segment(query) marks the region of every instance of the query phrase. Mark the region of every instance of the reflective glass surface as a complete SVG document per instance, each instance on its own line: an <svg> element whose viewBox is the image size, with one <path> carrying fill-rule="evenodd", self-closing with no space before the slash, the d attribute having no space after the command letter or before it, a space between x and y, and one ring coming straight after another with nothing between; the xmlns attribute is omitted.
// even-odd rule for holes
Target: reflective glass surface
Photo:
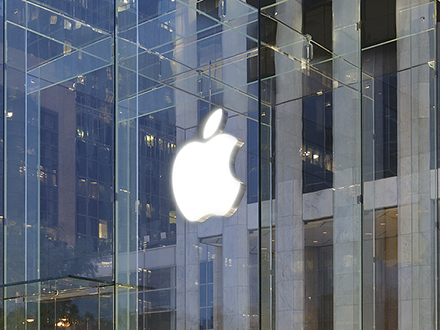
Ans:
<svg viewBox="0 0 440 330"><path fill-rule="evenodd" d="M438 148L438 1L423 0L263 0L56 0L10 0L1 2L1 102L2 106L0 156L2 165L0 198L1 296L0 317L5 329L194 329L205 330L308 329L438 329ZM222 114L206 136L203 132L212 113Z"/></svg>

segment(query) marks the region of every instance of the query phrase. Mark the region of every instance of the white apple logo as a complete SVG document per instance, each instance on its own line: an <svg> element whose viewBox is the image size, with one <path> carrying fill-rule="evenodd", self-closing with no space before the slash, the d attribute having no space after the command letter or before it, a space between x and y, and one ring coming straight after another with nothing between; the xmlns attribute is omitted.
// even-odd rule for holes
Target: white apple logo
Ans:
<svg viewBox="0 0 440 330"><path fill-rule="evenodd" d="M207 115L199 126L199 140L205 142L189 142L178 152L173 166L172 177L172 184L176 202L183 215L190 221L203 221L214 215L228 217L234 214L244 194L246 187L235 175L235 158L243 142L228 134L222 134L227 120L227 112L221 108Z"/></svg>

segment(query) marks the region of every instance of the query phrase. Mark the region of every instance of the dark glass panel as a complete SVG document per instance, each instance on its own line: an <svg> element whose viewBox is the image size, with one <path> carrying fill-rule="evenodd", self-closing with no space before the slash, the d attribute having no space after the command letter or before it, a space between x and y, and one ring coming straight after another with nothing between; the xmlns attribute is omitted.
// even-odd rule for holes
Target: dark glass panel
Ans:
<svg viewBox="0 0 440 330"><path fill-rule="evenodd" d="M207 321L207 329L214 329L214 321L213 308L207 308L207 313L206 317Z"/></svg>
<svg viewBox="0 0 440 330"><path fill-rule="evenodd" d="M206 264L208 263L204 262L201 262L200 265L200 284L206 284L206 270L207 266Z"/></svg>
<svg viewBox="0 0 440 330"><path fill-rule="evenodd" d="M398 278L398 220L396 208L376 211L375 237L376 265L376 299L377 303L376 308L376 328L379 329L389 330L394 329L398 321L398 303L399 299Z"/></svg>
<svg viewBox="0 0 440 330"><path fill-rule="evenodd" d="M332 6L332 0L312 0L312 1L303 1L303 33L311 36L312 40L328 50L333 50L332 26L333 24L332 17L333 19ZM313 53L313 60L328 58L332 55L329 52L318 46L314 46Z"/></svg>
<svg viewBox="0 0 440 330"><path fill-rule="evenodd" d="M396 38L396 0L361 0L361 19L362 25L361 32L362 39L361 43L363 48L394 39Z"/></svg>
<svg viewBox="0 0 440 330"><path fill-rule="evenodd" d="M379 77L389 75L395 73L397 70L397 42L393 41L388 43L367 49L362 52L362 70L366 73L374 77Z"/></svg>
<svg viewBox="0 0 440 330"><path fill-rule="evenodd" d="M397 175L397 140L398 136L397 129L397 78L396 73L376 79L374 82L375 104L374 102L375 122L375 179L381 179Z"/></svg>
<svg viewBox="0 0 440 330"><path fill-rule="evenodd" d="M167 288L171 288L172 278L172 274L173 268L160 268L156 269L150 269L145 271L145 277L144 282L147 289L152 290Z"/></svg>
<svg viewBox="0 0 440 330"><path fill-rule="evenodd" d="M332 92L328 92L323 94L309 97L303 100L303 148L299 151L303 160L303 192L305 193L331 188L333 184L333 159L332 118L333 114L332 99Z"/></svg>
<svg viewBox="0 0 440 330"><path fill-rule="evenodd" d="M200 308L200 330L207 330L206 313L206 308Z"/></svg>
<svg viewBox="0 0 440 330"><path fill-rule="evenodd" d="M174 290L169 290L146 291L145 296L147 307L147 311L149 312L158 311L171 310L172 308L172 295L173 297L172 291Z"/></svg>
<svg viewBox="0 0 440 330"><path fill-rule="evenodd" d="M140 329L150 330L163 329L171 329L172 321L174 312L163 312L165 313L160 313L144 314L143 319L144 323L143 323L141 328Z"/></svg>
<svg viewBox="0 0 440 330"><path fill-rule="evenodd" d="M304 222L305 266L305 329L310 330L329 330L333 329L333 219L326 220L315 220Z"/></svg>
<svg viewBox="0 0 440 330"><path fill-rule="evenodd" d="M213 267L213 262L212 260L208 262L207 263L207 283L213 283L213 274L214 276Z"/></svg>
<svg viewBox="0 0 440 330"><path fill-rule="evenodd" d="M213 286L214 285L210 284L206 286L207 293L206 304L208 306L213 306Z"/></svg>
<svg viewBox="0 0 440 330"><path fill-rule="evenodd" d="M258 122L251 120L247 120L247 139L248 143L247 150L248 171L247 186L247 193L248 203L254 203L258 201Z"/></svg>
<svg viewBox="0 0 440 330"><path fill-rule="evenodd" d="M251 317L250 328L253 330L259 329L258 328L259 293L258 287L259 287L259 273L258 239L258 230L250 230L249 233L249 276L250 306L250 313Z"/></svg>
<svg viewBox="0 0 440 330"><path fill-rule="evenodd" d="M199 290L200 298L200 306L202 307L206 307L207 305L207 286L205 285L201 285Z"/></svg>

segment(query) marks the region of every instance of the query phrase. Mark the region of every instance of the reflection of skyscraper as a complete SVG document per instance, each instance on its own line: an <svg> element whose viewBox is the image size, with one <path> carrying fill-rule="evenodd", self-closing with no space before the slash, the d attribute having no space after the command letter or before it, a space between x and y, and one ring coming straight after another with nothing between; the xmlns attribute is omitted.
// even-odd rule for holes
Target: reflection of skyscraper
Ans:
<svg viewBox="0 0 440 330"><path fill-rule="evenodd" d="M98 261L97 256L107 258L111 255L113 228L113 147L113 93L112 72L110 68L105 68L92 73L78 77L71 83L71 87L52 87L44 91L45 101L40 113L40 193L41 241L42 254L41 259L41 268L42 276L49 277L53 274L54 267L60 259L68 265L66 269L59 269L60 275L64 272L70 274L87 275L94 271L92 263ZM79 267L77 262L84 263L85 267ZM75 204L69 203L73 199ZM106 276L112 275L109 271Z"/></svg>
<svg viewBox="0 0 440 330"><path fill-rule="evenodd" d="M58 187L57 183L58 177L58 160L59 156L58 151L58 139L59 135L58 126L58 113L42 108L40 116L40 146L41 150L40 159L40 208L41 226L48 230L48 233L58 225Z"/></svg>
<svg viewBox="0 0 440 330"><path fill-rule="evenodd" d="M65 243L58 238L57 229L59 217L58 210L59 206L58 199L59 201L58 180L59 165L58 141L59 136L58 125L58 113L42 107L40 115L40 150L40 217L42 241L42 249L45 255L51 255L50 247L55 246L60 247ZM47 262L43 259L41 271L44 277L49 277L49 259ZM43 244L51 240L51 244Z"/></svg>
<svg viewBox="0 0 440 330"><path fill-rule="evenodd" d="M107 68L85 76L77 78L76 86L76 190L77 210L76 214L77 220L76 231L77 241L91 247L93 252L111 251L113 220L112 208L113 174L113 109L112 105L113 97L112 69Z"/></svg>
<svg viewBox="0 0 440 330"><path fill-rule="evenodd" d="M176 230L176 212L172 197L170 177L172 162L176 148L176 137L175 116L173 109L159 113L139 118L139 166L140 170L139 179L139 197L140 201L139 220L139 237L141 249L160 246L175 244Z"/></svg>

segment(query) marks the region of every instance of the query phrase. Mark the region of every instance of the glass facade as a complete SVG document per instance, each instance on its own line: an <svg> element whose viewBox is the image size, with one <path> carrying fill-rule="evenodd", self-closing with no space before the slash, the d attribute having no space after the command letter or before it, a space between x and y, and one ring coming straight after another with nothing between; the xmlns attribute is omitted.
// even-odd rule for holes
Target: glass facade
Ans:
<svg viewBox="0 0 440 330"><path fill-rule="evenodd" d="M0 321L5 329L30 329L269 330L439 329L439 135L438 38L440 2L427 0L5 0L0 1L1 29L1 129L0 250ZM233 137L235 146L226 160L206 159L208 148L190 158L184 190L194 208L219 206L221 194L235 201L227 213L208 212L204 221L189 221L175 197L174 161L180 152L197 141L207 148L217 137ZM246 186L243 199L222 190L218 163L223 164L228 173ZM206 119L219 108L227 114L212 137L202 137ZM192 193L193 184L206 187Z"/></svg>

